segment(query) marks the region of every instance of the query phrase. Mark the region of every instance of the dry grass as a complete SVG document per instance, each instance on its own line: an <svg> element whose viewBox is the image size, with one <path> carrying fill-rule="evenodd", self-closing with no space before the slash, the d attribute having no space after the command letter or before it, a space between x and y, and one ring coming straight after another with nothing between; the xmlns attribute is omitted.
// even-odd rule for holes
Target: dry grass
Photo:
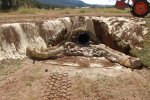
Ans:
<svg viewBox="0 0 150 100"><path fill-rule="evenodd" d="M23 67L21 65L23 60L18 60L20 59L15 60L9 59L10 60L6 60L0 61L0 76L5 75L11 74L12 73L21 68ZM1 80L1 79L0 78L0 80Z"/></svg>
<svg viewBox="0 0 150 100"><path fill-rule="evenodd" d="M78 64L79 64L79 68L89 68L90 66L89 62L85 62L79 61Z"/></svg>
<svg viewBox="0 0 150 100"><path fill-rule="evenodd" d="M75 9L71 8L67 8L61 9L63 8L57 8L53 10L54 9L48 9L50 10L45 9L31 8L19 8L19 9L15 11L11 11L8 13L0 12L0 14L12 14L10 15L15 14L43 14L47 13L62 14L73 14L88 13L120 13L124 14L125 13L129 13L129 9L123 10L119 10L115 8L88 8L90 9L84 8L75 8L77 9L73 8Z"/></svg>
<svg viewBox="0 0 150 100"><path fill-rule="evenodd" d="M144 41L144 49L142 50L136 50L136 49L131 51L131 53L135 56L140 57L144 65L150 68L150 18L148 17L144 19L147 21L147 27L149 28L149 32L145 40Z"/></svg>
<svg viewBox="0 0 150 100"><path fill-rule="evenodd" d="M98 75L97 78L98 79L93 79L93 80L86 78L83 77L81 73L80 75L79 72L75 77L75 82L74 91L78 91L76 93L80 96L78 97L83 99L87 98L91 100L97 98L95 99L104 100L108 100L110 99L115 100L120 99L118 100L130 98L134 99L140 97L146 98L148 95L142 91L145 91L150 92L150 89L148 84L146 84L143 82L140 83L138 78L134 78L136 79L134 81L133 78L134 77L126 75L128 76L111 77L102 75ZM138 85L138 89L137 87Z"/></svg>

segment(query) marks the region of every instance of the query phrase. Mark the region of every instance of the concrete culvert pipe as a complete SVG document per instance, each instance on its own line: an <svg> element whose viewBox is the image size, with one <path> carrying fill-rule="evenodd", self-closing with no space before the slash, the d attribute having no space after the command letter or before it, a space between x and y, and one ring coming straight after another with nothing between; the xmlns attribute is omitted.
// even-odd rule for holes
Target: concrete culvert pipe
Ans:
<svg viewBox="0 0 150 100"><path fill-rule="evenodd" d="M84 45L89 43L90 39L89 33L85 32L79 32L78 34L77 41L79 44Z"/></svg>
<svg viewBox="0 0 150 100"><path fill-rule="evenodd" d="M72 30L72 35L69 37L71 37L71 41L77 44L81 45L85 45L90 44L88 43L92 40L91 39L90 33L91 34L89 31L80 29L78 29L73 31Z"/></svg>

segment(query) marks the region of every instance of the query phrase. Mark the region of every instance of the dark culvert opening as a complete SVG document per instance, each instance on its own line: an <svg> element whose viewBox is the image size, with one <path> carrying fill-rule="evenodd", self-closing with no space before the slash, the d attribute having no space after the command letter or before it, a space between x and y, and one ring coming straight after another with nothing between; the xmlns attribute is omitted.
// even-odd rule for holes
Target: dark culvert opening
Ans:
<svg viewBox="0 0 150 100"><path fill-rule="evenodd" d="M105 25L104 23L95 23L94 25L96 26L94 27L95 29L96 36L99 42L99 43L106 44L104 45L108 46L113 49L119 51L128 55L130 55L130 49L131 51L130 45L125 44L122 40L117 38L117 37L114 36L109 34L108 29ZM85 46L89 44L91 40L92 44L93 43L95 42L91 39L91 35L92 33L86 30L82 30L78 29L80 30L76 30L72 32L71 38L72 42L73 42L80 45Z"/></svg>
<svg viewBox="0 0 150 100"><path fill-rule="evenodd" d="M82 45L85 45L89 43L90 39L89 35L87 34L89 33L83 32L79 33L78 34L77 42Z"/></svg>
<svg viewBox="0 0 150 100"><path fill-rule="evenodd" d="M77 30L72 32L73 36L71 38L72 42L76 43L80 45L88 45L90 43L91 39L89 34L91 33L85 30Z"/></svg>

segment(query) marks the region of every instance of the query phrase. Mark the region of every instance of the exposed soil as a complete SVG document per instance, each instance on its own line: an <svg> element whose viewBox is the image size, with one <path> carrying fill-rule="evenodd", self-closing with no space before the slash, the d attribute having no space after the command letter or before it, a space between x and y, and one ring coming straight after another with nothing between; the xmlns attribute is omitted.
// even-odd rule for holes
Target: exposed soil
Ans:
<svg viewBox="0 0 150 100"><path fill-rule="evenodd" d="M145 68L141 70L135 70L133 71L118 64L112 63L104 58L96 58L74 57L63 57L63 58L51 60L43 61L37 61L33 65L33 61L27 58L23 61L18 70L12 73L8 74L4 74L0 76L0 100L58 100L150 100L150 71ZM37 21L54 18L54 17L75 16L73 15L60 15L43 14L39 15L0 15L0 23L13 22L28 22ZM78 15L99 16L122 16L131 17L131 15L115 14L80 14ZM14 41L16 40L11 40Z"/></svg>
<svg viewBox="0 0 150 100"><path fill-rule="evenodd" d="M131 69L124 68L124 67L117 64L113 64L108 61L104 58L94 58L74 57L65 57L60 59L54 60L41 61L37 61L33 65L33 61L28 59L24 60L22 64L23 68L19 69L15 72L7 75L0 76L4 78L0 82L0 96L1 100L51 100L55 99L60 100L107 100L122 100L126 99L133 100L149 100L150 96L150 75L149 70L145 69L131 71ZM86 66L87 62L94 66Z"/></svg>
<svg viewBox="0 0 150 100"><path fill-rule="evenodd" d="M54 14L48 13L50 14L24 14L10 15L6 14L2 15L0 15L0 23L9 23L13 22L11 23L16 22L37 22L43 20L51 19L56 18L64 17L79 16L105 16L107 17L112 16L121 17L119 16L133 17L129 14L113 14L103 13L99 14L95 13L79 14Z"/></svg>

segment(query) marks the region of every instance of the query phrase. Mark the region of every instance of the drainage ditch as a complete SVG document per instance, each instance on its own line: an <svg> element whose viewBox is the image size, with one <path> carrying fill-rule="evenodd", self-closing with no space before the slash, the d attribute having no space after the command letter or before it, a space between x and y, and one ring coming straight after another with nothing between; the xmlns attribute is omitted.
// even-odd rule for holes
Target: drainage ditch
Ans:
<svg viewBox="0 0 150 100"><path fill-rule="evenodd" d="M34 45L37 49L60 45L70 41L82 46L87 46L90 44L103 44L113 49L121 52L126 54L130 54L130 50L133 48L142 48L142 45L144 38L147 34L148 30L146 26L145 27L146 22L142 19L117 17L81 17L75 16L77 17L70 17L60 18L52 20L47 20L33 23L29 22L19 23L11 23L1 24L0 27L0 60L5 59L11 58L14 59L21 58L25 58L26 56L26 48L30 45ZM134 30L140 29L140 33Z"/></svg>

